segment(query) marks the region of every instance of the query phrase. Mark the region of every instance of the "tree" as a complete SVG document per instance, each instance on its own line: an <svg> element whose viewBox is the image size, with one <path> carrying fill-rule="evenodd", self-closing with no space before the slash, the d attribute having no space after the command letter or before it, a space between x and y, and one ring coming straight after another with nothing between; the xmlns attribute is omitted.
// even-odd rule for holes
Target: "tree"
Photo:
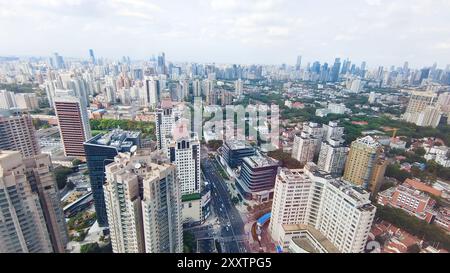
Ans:
<svg viewBox="0 0 450 273"><path fill-rule="evenodd" d="M419 245L417 244L413 244L407 247L407 253L420 253L421 249Z"/></svg>
<svg viewBox="0 0 450 273"><path fill-rule="evenodd" d="M85 244L81 246L80 251L82 253L97 253L101 252L101 249L98 243L97 242L95 243L91 243Z"/></svg>
<svg viewBox="0 0 450 273"><path fill-rule="evenodd" d="M77 166L84 163L84 162L78 159L74 159L72 162L73 167L74 166Z"/></svg>
<svg viewBox="0 0 450 273"><path fill-rule="evenodd" d="M267 155L281 162L282 167L285 167L291 169L298 169L303 167L303 166L300 162L295 159L291 157L291 154L285 152L281 149L277 149L279 150L271 151Z"/></svg>
<svg viewBox="0 0 450 273"><path fill-rule="evenodd" d="M58 189L62 189L66 186L67 180L67 176L73 173L73 170L70 168L62 166L60 166L54 169L55 178L57 183Z"/></svg>
<svg viewBox="0 0 450 273"><path fill-rule="evenodd" d="M195 252L196 244L196 242L195 237L193 233L189 231L184 231L183 234L184 253L191 253Z"/></svg>

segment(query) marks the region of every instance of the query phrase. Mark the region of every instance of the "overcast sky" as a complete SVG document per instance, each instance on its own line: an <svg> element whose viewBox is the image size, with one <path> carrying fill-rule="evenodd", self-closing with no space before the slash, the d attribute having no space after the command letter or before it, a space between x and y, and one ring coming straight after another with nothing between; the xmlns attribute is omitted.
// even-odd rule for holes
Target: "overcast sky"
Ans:
<svg viewBox="0 0 450 273"><path fill-rule="evenodd" d="M294 64L297 55L303 55L304 63L315 60L333 62L334 57L349 58L357 63L366 60L370 68L379 65L401 65L407 60L413 67L430 66L436 61L441 68L450 63L450 0L252 0L57 0L0 0L0 55L30 55L49 56L53 51L68 57L88 57L88 48L92 48L98 57L120 58L125 55L135 58L143 59L164 50L167 60L224 63Z"/></svg>

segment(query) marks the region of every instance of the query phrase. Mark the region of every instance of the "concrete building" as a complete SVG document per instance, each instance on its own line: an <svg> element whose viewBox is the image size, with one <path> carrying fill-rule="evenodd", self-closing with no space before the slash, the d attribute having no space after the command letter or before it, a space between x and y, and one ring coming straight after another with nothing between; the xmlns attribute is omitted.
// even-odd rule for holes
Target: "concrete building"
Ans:
<svg viewBox="0 0 450 273"><path fill-rule="evenodd" d="M341 141L330 139L322 143L320 151L317 165L319 169L325 172L335 175L341 175L343 172L349 148L342 146Z"/></svg>
<svg viewBox="0 0 450 273"><path fill-rule="evenodd" d="M181 198L176 168L173 164L168 163L167 158L153 154L148 150L140 150L136 154L122 153L115 157L114 162L106 166L106 183L104 187L108 218L111 234L111 240L114 252L179 253L183 252L183 240L181 206Z"/></svg>
<svg viewBox="0 0 450 273"><path fill-rule="evenodd" d="M285 225L307 225L317 230L341 252L350 253L358 253L363 252L370 228L374 218L376 209L370 202L369 193L346 182L338 180L328 174L318 171L314 163L308 163L304 169L296 170L282 169L277 177L275 186L271 220L269 230L274 241L286 251L289 247L289 240L285 238L288 229Z"/></svg>
<svg viewBox="0 0 450 273"><path fill-rule="evenodd" d="M239 79L235 81L235 95L238 96L242 96L243 92L243 81L240 79Z"/></svg>
<svg viewBox="0 0 450 273"><path fill-rule="evenodd" d="M175 126L175 114L174 114L172 101L168 100L163 100L160 108L156 112L156 128L157 148L162 150L166 149L167 141L169 139L172 137Z"/></svg>
<svg viewBox="0 0 450 273"><path fill-rule="evenodd" d="M61 198L53 171L53 166L49 155L41 154L32 157L24 158L23 162L25 166L27 179L31 186L33 193L37 193L41 206L49 235L50 241L54 252L64 253L69 239L65 218L61 204Z"/></svg>
<svg viewBox="0 0 450 273"><path fill-rule="evenodd" d="M65 156L85 157L83 145L84 142L91 138L91 134L90 127L86 105L84 105L83 100L74 96L65 95L55 97L54 102L55 110L58 121Z"/></svg>
<svg viewBox="0 0 450 273"><path fill-rule="evenodd" d="M59 201L59 194L55 179L51 171L51 163L49 157L45 155L23 159L18 151L0 151L0 206L3 210L0 210L0 253L34 253L63 252L68 239L65 221Z"/></svg>
<svg viewBox="0 0 450 273"><path fill-rule="evenodd" d="M300 134L295 136L294 141L292 152L292 157L298 161L302 164L306 164L308 162L312 162L316 153L320 148L319 148L321 144L322 138L317 138L313 136L304 131L303 130Z"/></svg>
<svg viewBox="0 0 450 273"><path fill-rule="evenodd" d="M186 195L196 193L200 193L201 189L200 187L201 183L200 156L200 143L196 134L194 133L188 133L188 135L179 137L174 139L167 140L167 154L170 162L176 165L181 195Z"/></svg>
<svg viewBox="0 0 450 273"><path fill-rule="evenodd" d="M439 124L442 115L441 108L437 102L439 97L434 93L430 92L412 92L406 111L403 115L403 119L408 122L413 123L419 126L423 126L425 127L430 126L434 128Z"/></svg>
<svg viewBox="0 0 450 273"><path fill-rule="evenodd" d="M251 200L252 199L264 202L272 198L275 181L279 165L279 162L269 157L256 155L256 156L245 157L242 162L242 165L240 175L236 180L236 185L239 190L245 199Z"/></svg>
<svg viewBox="0 0 450 273"><path fill-rule="evenodd" d="M382 145L369 136L366 137L360 138L352 142L346 164L343 178L348 181L358 186L361 186L367 189L371 187L379 181L380 177L384 177L384 172L380 172L377 168L384 166L377 163L382 159L383 153Z"/></svg>
<svg viewBox="0 0 450 273"><path fill-rule="evenodd" d="M226 140L222 148L222 156L225 161L230 168L236 168L240 166L242 162L243 158L255 155L256 151L255 148L243 140L237 140L233 139L231 140Z"/></svg>
<svg viewBox="0 0 450 273"><path fill-rule="evenodd" d="M38 144L31 116L29 115L21 115L13 116L8 114L4 116L0 115L0 150L8 150L19 151L23 157L29 157L37 155L40 153L40 148Z"/></svg>

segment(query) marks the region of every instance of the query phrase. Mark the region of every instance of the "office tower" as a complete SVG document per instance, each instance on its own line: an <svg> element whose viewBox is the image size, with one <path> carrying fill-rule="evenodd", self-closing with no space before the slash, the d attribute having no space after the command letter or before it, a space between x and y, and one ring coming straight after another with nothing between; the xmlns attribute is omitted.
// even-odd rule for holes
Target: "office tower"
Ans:
<svg viewBox="0 0 450 273"><path fill-rule="evenodd" d="M58 53L54 53L53 55L52 64L53 68L58 69L63 69L65 68L65 64L62 55L61 57Z"/></svg>
<svg viewBox="0 0 450 273"><path fill-rule="evenodd" d="M167 74L167 70L165 60L165 54L163 51L159 56L158 54L157 65L158 73L161 74Z"/></svg>
<svg viewBox="0 0 450 273"><path fill-rule="evenodd" d="M201 88L202 90L201 85L201 84L200 80L196 79L192 82L193 90L193 96L195 97L199 97L202 95Z"/></svg>
<svg viewBox="0 0 450 273"><path fill-rule="evenodd" d="M331 82L337 82L339 79L339 74L341 66L340 59L341 58L336 58L332 68L331 71Z"/></svg>
<svg viewBox="0 0 450 273"><path fill-rule="evenodd" d="M241 79L237 79L239 80L235 81L235 95L237 96L241 96L243 93L243 81Z"/></svg>
<svg viewBox="0 0 450 273"><path fill-rule="evenodd" d="M143 98L145 98L145 106L150 107L154 109L158 107L159 103L161 100L161 92L162 94L161 84L159 80L154 78L146 78L144 81L144 94Z"/></svg>
<svg viewBox="0 0 450 273"><path fill-rule="evenodd" d="M35 133L35 129L33 125L31 116L26 114L14 116L8 114L4 116L0 115L0 150L10 150L19 151L23 157L29 157L40 154L40 150Z"/></svg>
<svg viewBox="0 0 450 273"><path fill-rule="evenodd" d="M54 101L56 114L57 118L65 156L69 156L84 157L85 155L83 147L83 143L91 137L90 126L86 107L81 99L70 95L65 95L61 96L57 96Z"/></svg>
<svg viewBox="0 0 450 273"><path fill-rule="evenodd" d="M43 214L53 251L60 253L64 253L69 239L65 218L61 204L61 198L53 171L53 166L49 155L41 154L32 157L24 158L23 163L25 167L27 179L31 186L33 193L38 195Z"/></svg>
<svg viewBox="0 0 450 273"><path fill-rule="evenodd" d="M361 186L367 189L372 185L375 184L381 173L376 169L380 166L377 163L383 155L382 145L369 136L366 137L360 138L352 142L346 163L343 178L348 181L358 186Z"/></svg>
<svg viewBox="0 0 450 273"><path fill-rule="evenodd" d="M156 130L157 144L157 148L164 150L166 146L166 140L172 136L175 124L175 116L173 112L173 105L171 100L162 100L161 108L157 109L156 114Z"/></svg>
<svg viewBox="0 0 450 273"><path fill-rule="evenodd" d="M0 210L0 253L18 253L63 252L67 241L67 235L65 227L65 221L62 214L62 210L59 206L59 197L55 180L50 171L51 166L50 159L46 156L42 155L34 158L23 160L19 152L15 151L0 151L0 206L3 210Z"/></svg>
<svg viewBox="0 0 450 273"><path fill-rule="evenodd" d="M295 71L300 71L301 68L302 56L299 55L297 58L296 65L295 69L297 70Z"/></svg>
<svg viewBox="0 0 450 273"><path fill-rule="evenodd" d="M256 154L255 148L249 144L244 140L229 139L231 140L226 140L222 148L222 156L226 164L231 168L237 168L241 166L243 158L253 156Z"/></svg>
<svg viewBox="0 0 450 273"><path fill-rule="evenodd" d="M181 199L175 165L166 162L167 158L157 160L146 150L141 150L134 154L121 153L116 156L113 163L106 166L106 184L104 185L105 199L107 206L107 212L111 235L112 248L115 253L124 252L169 253L181 253L183 249L183 240L181 216Z"/></svg>
<svg viewBox="0 0 450 273"><path fill-rule="evenodd" d="M342 181L333 178L318 171L313 163L309 163L304 169L294 170L283 168L277 176L272 207L272 212L269 230L274 241L286 251L291 243L291 239L297 239L304 238L303 230L314 230L312 236L317 238L323 236L340 252L351 253L359 253L364 251L370 228L374 218L376 209L370 202L368 192ZM327 246L327 242L321 240L316 247L322 246L323 252L329 251L334 252L333 247Z"/></svg>
<svg viewBox="0 0 450 273"><path fill-rule="evenodd" d="M242 162L240 175L236 181L236 185L239 190L245 199L249 200L253 199L262 202L267 201L272 197L277 171L279 166L279 162L269 157L260 155L251 156L243 158Z"/></svg>
<svg viewBox="0 0 450 273"><path fill-rule="evenodd" d="M201 192L200 185L201 174L200 165L200 143L196 134L194 133L188 133L188 135L173 138L167 141L167 153L171 163L175 164L177 169L177 174L179 178L180 195L186 195Z"/></svg>
<svg viewBox="0 0 450 273"><path fill-rule="evenodd" d="M333 139L329 139L324 141L321 145L317 166L319 170L335 175L341 175L344 169L345 164L348 152L348 148L343 146L341 141Z"/></svg>
<svg viewBox="0 0 450 273"><path fill-rule="evenodd" d="M440 106L437 102L438 98L436 94L431 92L412 92L407 108L405 112L402 117L406 121L417 125L426 127L430 126L434 128L437 127L440 121L442 114Z"/></svg>
<svg viewBox="0 0 450 273"><path fill-rule="evenodd" d="M91 63L95 65L96 63L96 61L93 49L89 49L89 55Z"/></svg>
<svg viewBox="0 0 450 273"><path fill-rule="evenodd" d="M4 90L0 90L0 109L8 110L17 108L16 102L15 99L14 92L12 92Z"/></svg>
<svg viewBox="0 0 450 273"><path fill-rule="evenodd" d="M114 157L123 152L129 152L141 146L140 139L140 132L124 131L120 129L116 129L106 134L100 134L90 139L84 143L84 149L86 156L86 160L89 173L90 182L93 194L94 202L98 224L102 227L108 226L103 189L103 185L105 181L105 166L114 161Z"/></svg>

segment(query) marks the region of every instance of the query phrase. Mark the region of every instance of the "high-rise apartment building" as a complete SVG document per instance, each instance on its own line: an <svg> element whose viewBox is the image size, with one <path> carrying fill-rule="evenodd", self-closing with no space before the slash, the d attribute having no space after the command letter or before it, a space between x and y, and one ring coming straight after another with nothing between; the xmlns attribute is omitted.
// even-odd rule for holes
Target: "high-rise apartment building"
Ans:
<svg viewBox="0 0 450 273"><path fill-rule="evenodd" d="M50 158L46 155L41 155L25 159L16 151L0 151L0 208L0 253L15 253L28 252L32 253L47 252L64 252L68 238L64 216L59 202L60 198L55 179L51 171L52 170Z"/></svg>
<svg viewBox="0 0 450 273"><path fill-rule="evenodd" d="M113 252L179 253L183 252L183 240L181 210L181 198L178 178L175 165L168 163L167 158L154 157L148 150L140 150L136 153L121 153L115 157L114 162L106 166L106 183L104 187L106 206L111 235Z"/></svg>
<svg viewBox="0 0 450 273"><path fill-rule="evenodd" d="M423 126L425 127L430 126L435 128L439 124L442 114L439 104L437 103L438 97L435 93L429 92L412 92L406 111L403 115L403 119L408 122L413 123L419 126Z"/></svg>
<svg viewBox="0 0 450 273"><path fill-rule="evenodd" d="M243 93L243 81L241 79L237 79L239 80L235 81L235 95L237 96L241 96Z"/></svg>
<svg viewBox="0 0 450 273"><path fill-rule="evenodd" d="M329 140L325 140L321 145L318 161L317 165L319 170L335 175L341 175L344 169L345 164L349 148L342 145L341 141L331 139Z"/></svg>
<svg viewBox="0 0 450 273"><path fill-rule="evenodd" d="M168 140L167 143L167 154L171 163L175 164L177 169L177 173L179 177L179 183L181 195L186 195L200 192L201 179L200 160L200 143L196 134L194 133L189 133L188 135Z"/></svg>
<svg viewBox="0 0 450 273"><path fill-rule="evenodd" d="M86 140L90 139L91 135L90 126L86 107L81 99L70 95L64 95L58 96L54 99L55 110L57 118L65 156L85 157L85 154L83 144Z"/></svg>
<svg viewBox="0 0 450 273"><path fill-rule="evenodd" d="M175 115L173 111L173 103L169 100L164 100L161 102L161 106L156 112L156 128L157 148L164 150L167 144L167 140L173 135L173 131L175 127Z"/></svg>
<svg viewBox="0 0 450 273"><path fill-rule="evenodd" d="M84 149L86 156L86 160L89 172L89 177L94 199L94 203L97 219L99 226L103 227L108 225L103 189L103 185L105 181L105 166L114 161L114 157L123 152L129 152L140 147L141 145L139 132L124 131L120 129L116 129L106 134L100 134L90 139L84 143Z"/></svg>
<svg viewBox="0 0 450 273"><path fill-rule="evenodd" d="M202 93L201 81L197 79L195 79L195 81L194 79L192 83L193 95L195 97L201 97Z"/></svg>
<svg viewBox="0 0 450 273"><path fill-rule="evenodd" d="M69 239L65 218L61 204L61 198L53 171L53 166L49 155L41 154L32 157L24 158L23 163L25 167L27 179L34 194L38 195L44 218L48 231L51 244L54 252L64 253Z"/></svg>
<svg viewBox="0 0 450 273"><path fill-rule="evenodd" d="M314 157L319 149L322 139L323 138L318 138L304 131L303 130L300 134L295 136L294 141L292 152L292 157L301 163L305 164L313 161Z"/></svg>
<svg viewBox="0 0 450 273"><path fill-rule="evenodd" d="M383 156L383 152L382 145L371 137L367 135L366 137L360 138L352 142L347 159L343 178L348 181L356 185L361 186L367 189L373 187L384 173L377 169L383 166L382 164L378 164Z"/></svg>
<svg viewBox="0 0 450 273"><path fill-rule="evenodd" d="M37 141L35 133L35 129L33 125L31 116L26 114L22 115L11 115L7 114L3 116L0 114L0 150L8 150L19 151L23 157L28 157L40 154L40 148Z"/></svg>
<svg viewBox="0 0 450 273"><path fill-rule="evenodd" d="M282 169L277 177L275 186L269 230L275 242L286 251L289 247L289 240L285 238L288 232L292 233L292 225L301 225L314 228L335 246L340 252L353 253L363 252L374 217L376 209L370 202L369 193L359 188L347 183L333 178L329 175L318 171L313 163L308 163L304 169L296 170Z"/></svg>

